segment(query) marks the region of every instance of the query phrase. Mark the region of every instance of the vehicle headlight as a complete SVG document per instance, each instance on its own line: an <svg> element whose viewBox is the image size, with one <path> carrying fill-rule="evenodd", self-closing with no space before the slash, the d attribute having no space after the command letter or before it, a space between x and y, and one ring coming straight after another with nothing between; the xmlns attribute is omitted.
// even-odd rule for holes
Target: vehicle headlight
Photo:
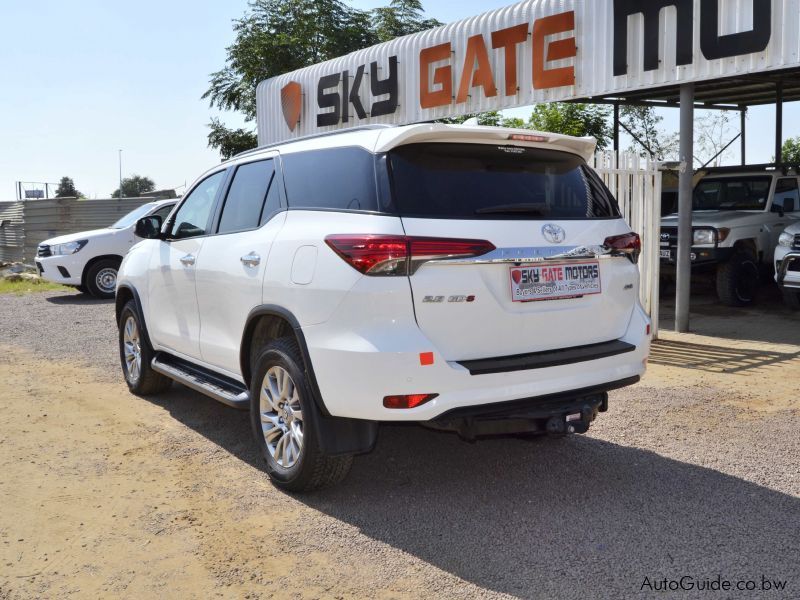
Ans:
<svg viewBox="0 0 800 600"><path fill-rule="evenodd" d="M88 240L80 240L82 241L68 242L68 243L52 245L51 250L52 255L57 256L69 255L79 252L88 242Z"/></svg>
<svg viewBox="0 0 800 600"><path fill-rule="evenodd" d="M794 241L794 235L787 232L783 232L779 237L778 243L780 246L791 247Z"/></svg>
<svg viewBox="0 0 800 600"><path fill-rule="evenodd" d="M697 229L693 231L693 245L712 245L716 243L716 230L712 229Z"/></svg>

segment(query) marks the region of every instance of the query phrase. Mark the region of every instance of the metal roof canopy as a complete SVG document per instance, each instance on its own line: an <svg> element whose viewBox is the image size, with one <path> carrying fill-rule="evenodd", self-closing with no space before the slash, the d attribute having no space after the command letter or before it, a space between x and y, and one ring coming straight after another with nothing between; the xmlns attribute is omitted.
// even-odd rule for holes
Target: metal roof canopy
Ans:
<svg viewBox="0 0 800 600"><path fill-rule="evenodd" d="M641 90L633 90L623 93L576 99L569 101L614 105L614 150L619 153L620 105L680 108L680 154L682 163L693 164L694 109L728 110L739 111L740 117L741 165L746 168L746 110L751 106L775 104L775 163L759 166L782 168L783 126L783 103L800 100L800 67L781 70L716 78L696 82L669 85ZM679 239L676 280L676 331L689 332L690 281L691 273L691 250L693 169L683 168L679 177ZM650 151L645 144L629 131L636 141ZM723 152L738 138L734 138L719 154Z"/></svg>
<svg viewBox="0 0 800 600"><path fill-rule="evenodd" d="M782 164L783 126L782 109L785 102L800 101L800 67L774 71L717 78L694 83L694 109L740 111L741 165L746 165L746 112L749 107L774 104L776 108L775 151L775 164ZM680 108L680 85L669 85L655 88L631 91L625 93L575 99L569 102L609 104L614 106L614 150L619 152L619 106L627 105L660 108Z"/></svg>

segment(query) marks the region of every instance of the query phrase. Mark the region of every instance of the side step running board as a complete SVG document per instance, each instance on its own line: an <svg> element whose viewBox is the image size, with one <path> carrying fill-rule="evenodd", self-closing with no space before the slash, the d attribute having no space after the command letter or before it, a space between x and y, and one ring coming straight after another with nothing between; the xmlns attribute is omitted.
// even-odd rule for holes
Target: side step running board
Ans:
<svg viewBox="0 0 800 600"><path fill-rule="evenodd" d="M242 384L223 376L206 370L167 354L157 353L151 363L152 369L192 389L227 405L240 410L248 410L250 405L249 393Z"/></svg>

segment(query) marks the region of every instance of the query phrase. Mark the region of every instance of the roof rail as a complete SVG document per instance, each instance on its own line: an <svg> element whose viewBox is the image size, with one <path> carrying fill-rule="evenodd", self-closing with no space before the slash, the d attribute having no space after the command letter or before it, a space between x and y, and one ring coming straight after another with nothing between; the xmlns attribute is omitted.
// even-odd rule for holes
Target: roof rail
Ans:
<svg viewBox="0 0 800 600"><path fill-rule="evenodd" d="M390 128L394 126L387 124L371 124L361 126L307 135L289 139L265 145L236 154L231 158L237 158L259 152L263 150L290 143L304 141L312 139L358 131Z"/></svg>

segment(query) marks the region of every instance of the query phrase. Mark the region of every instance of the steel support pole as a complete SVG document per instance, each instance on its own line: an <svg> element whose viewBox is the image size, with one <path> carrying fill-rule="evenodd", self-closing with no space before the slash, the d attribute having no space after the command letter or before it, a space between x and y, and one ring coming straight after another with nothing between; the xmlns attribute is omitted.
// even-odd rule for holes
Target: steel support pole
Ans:
<svg viewBox="0 0 800 600"><path fill-rule="evenodd" d="M783 126L783 82L779 81L776 85L776 120L775 143L775 161L778 165L782 163Z"/></svg>
<svg viewBox="0 0 800 600"><path fill-rule="evenodd" d="M740 126L741 138L740 142L741 146L741 165L744 166L746 165L746 118L747 114L746 112L747 108L743 108L745 109L740 110Z"/></svg>
<svg viewBox="0 0 800 600"><path fill-rule="evenodd" d="M619 104L614 104L614 109L613 116L614 120L613 127L613 146L615 155L619 156L619 152L620 150L619 146L620 124L620 108Z"/></svg>
<svg viewBox="0 0 800 600"><path fill-rule="evenodd" d="M691 273L692 217L693 167L694 83L680 85L680 153L681 167L679 177L679 191L678 204L679 208L676 288L675 329L679 332L689 332L690 282Z"/></svg>

